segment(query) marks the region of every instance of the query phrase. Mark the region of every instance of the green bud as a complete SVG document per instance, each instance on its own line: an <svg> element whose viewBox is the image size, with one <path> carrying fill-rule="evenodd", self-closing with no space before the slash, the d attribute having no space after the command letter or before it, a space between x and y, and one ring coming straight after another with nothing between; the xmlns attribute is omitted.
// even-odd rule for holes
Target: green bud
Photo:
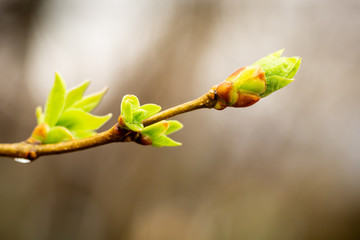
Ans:
<svg viewBox="0 0 360 240"><path fill-rule="evenodd" d="M128 94L123 97L120 108L121 113L118 120L120 127L137 132L142 130L144 127L142 121L151 116L155 114L161 110L161 107L155 104L147 104L140 106L140 103L138 99L135 95Z"/></svg>
<svg viewBox="0 0 360 240"><path fill-rule="evenodd" d="M220 110L228 106L237 107L246 107L251 105L257 102L260 98L260 94L264 92L266 88L265 72L259 66L250 66L246 67L242 67L229 76L226 80L216 87L216 91L218 100L214 108Z"/></svg>
<svg viewBox="0 0 360 240"><path fill-rule="evenodd" d="M32 143L44 143L46 140L48 133L50 129L49 125L45 122L38 124L34 129L30 138L27 139L27 142Z"/></svg>
<svg viewBox="0 0 360 240"><path fill-rule="evenodd" d="M287 85L294 80L293 78L298 70L302 59L298 57L281 57L283 50L280 50L261 59L252 65L238 69L219 85L214 88L217 96L217 102L215 106L215 109L221 110L229 106L234 107L245 107L250 106L258 101L262 98Z"/></svg>

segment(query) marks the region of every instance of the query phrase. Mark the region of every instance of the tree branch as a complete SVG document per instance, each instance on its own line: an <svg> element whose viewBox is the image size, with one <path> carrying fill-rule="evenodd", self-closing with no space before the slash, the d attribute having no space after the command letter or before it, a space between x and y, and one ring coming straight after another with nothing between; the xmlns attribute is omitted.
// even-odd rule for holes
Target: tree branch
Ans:
<svg viewBox="0 0 360 240"><path fill-rule="evenodd" d="M116 123L111 129L102 132L88 138L71 140L70 141L53 144L36 144L25 141L17 143L9 144L5 143L0 145L0 156L5 156L15 158L23 158L32 161L41 156L47 155L58 154L82 150L114 142L123 142L134 141L139 135L139 133L121 128ZM216 103L216 93L212 88L211 90L199 98L162 111L143 121L144 126L147 126L183 113L203 108L213 108Z"/></svg>

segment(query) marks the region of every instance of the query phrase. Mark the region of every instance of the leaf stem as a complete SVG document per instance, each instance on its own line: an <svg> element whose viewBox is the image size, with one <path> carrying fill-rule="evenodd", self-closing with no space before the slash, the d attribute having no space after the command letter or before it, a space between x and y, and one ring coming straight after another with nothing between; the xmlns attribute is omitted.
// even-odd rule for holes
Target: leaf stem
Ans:
<svg viewBox="0 0 360 240"><path fill-rule="evenodd" d="M41 156L71 152L95 147L114 142L123 142L132 141L137 137L137 133L132 131L119 128L119 124L115 124L113 127L105 131L84 139L77 139L54 144L37 144L29 143L25 141L16 143L8 144L9 143L0 144L0 156L5 156L15 158L23 158L31 160L34 160ZM144 126L147 126L183 113L203 108L214 108L216 101L216 93L212 88L209 92L196 99L162 111L143 121Z"/></svg>

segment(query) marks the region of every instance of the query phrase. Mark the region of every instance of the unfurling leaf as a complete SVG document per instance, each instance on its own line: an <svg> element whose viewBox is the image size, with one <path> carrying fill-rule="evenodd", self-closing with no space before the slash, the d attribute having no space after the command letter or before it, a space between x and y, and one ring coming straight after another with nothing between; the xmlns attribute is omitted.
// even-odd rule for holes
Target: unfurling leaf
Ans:
<svg viewBox="0 0 360 240"><path fill-rule="evenodd" d="M102 99L104 95L108 90L108 88L105 88L101 91L84 97L84 98L73 105L73 108L76 108L81 109L87 112L89 112L93 110L99 104Z"/></svg>
<svg viewBox="0 0 360 240"><path fill-rule="evenodd" d="M156 138L164 134L169 127L170 125L170 123L166 121L160 121L144 128L140 133L148 136L152 138Z"/></svg>
<svg viewBox="0 0 360 240"><path fill-rule="evenodd" d="M269 95L273 92L278 90L287 85L294 80L293 78L298 70L301 62L301 58L297 57L281 57L284 50L282 49L259 60L252 65L255 66L259 66L263 69L265 73L267 86L265 92L261 93L260 96L262 98Z"/></svg>
<svg viewBox="0 0 360 240"><path fill-rule="evenodd" d="M84 94L90 83L90 81L88 80L86 81L85 81L78 86L75 87L71 89L67 92L66 97L64 109L65 110L72 107L73 105L82 99Z"/></svg>
<svg viewBox="0 0 360 240"><path fill-rule="evenodd" d="M138 108L139 113L141 111L142 111L142 115L138 117L134 117L138 119L138 121L142 121L157 113L161 110L161 107L159 105L153 104L145 104Z"/></svg>
<svg viewBox="0 0 360 240"><path fill-rule="evenodd" d="M55 125L63 109L64 103L65 101L66 87L65 83L60 74L56 72L55 75L55 81L52 89L51 90L46 103L44 112L45 112L44 120L50 127Z"/></svg>
<svg viewBox="0 0 360 240"><path fill-rule="evenodd" d="M169 146L167 147L174 146L178 146L182 144L178 142L177 142L166 136L181 129L183 126L181 123L175 120L170 120L172 121L162 121L158 122L146 127L140 132L142 139L149 139L147 142L151 143L153 146L158 147Z"/></svg>
<svg viewBox="0 0 360 240"><path fill-rule="evenodd" d="M125 99L125 96L121 104L121 114L123 117L126 123L132 123L133 121L133 108L131 102Z"/></svg>
<svg viewBox="0 0 360 240"><path fill-rule="evenodd" d="M156 147L165 147L163 146L170 147L183 145L179 142L177 142L170 138L166 136L163 135L153 140L152 145Z"/></svg>
<svg viewBox="0 0 360 240"><path fill-rule="evenodd" d="M104 116L96 116L86 112L84 110L78 109L68 109L62 114L58 122L58 125L63 126L70 130L70 131L89 130L95 130L99 128L106 122L111 118L112 114L108 114Z"/></svg>
<svg viewBox="0 0 360 240"><path fill-rule="evenodd" d="M125 95L122 100L120 109L121 113L119 118L119 122L121 126L128 129L136 132L141 131L144 127L142 123L142 121L151 116L155 114L161 110L161 107L155 104L146 104L140 107L140 103L138 99L135 95L132 95L128 94L130 95Z"/></svg>
<svg viewBox="0 0 360 240"><path fill-rule="evenodd" d="M183 128L183 124L182 124L178 121L175 120L172 120L168 121L170 124L166 132L165 131L165 135L168 135L174 132L176 132Z"/></svg>

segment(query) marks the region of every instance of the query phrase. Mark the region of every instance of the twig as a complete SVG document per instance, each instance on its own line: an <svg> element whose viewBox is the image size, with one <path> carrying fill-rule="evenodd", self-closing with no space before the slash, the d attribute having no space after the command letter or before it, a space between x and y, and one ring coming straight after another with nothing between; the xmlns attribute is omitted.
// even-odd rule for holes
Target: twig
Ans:
<svg viewBox="0 0 360 240"><path fill-rule="evenodd" d="M35 144L24 141L22 142L9 144L5 143L0 145L0 156L5 156L15 158L24 158L32 161L41 156L47 155L58 154L81 150L90 148L114 142L121 142L134 141L138 135L138 133L120 128L116 123L111 129L102 132L88 138L71 140L70 141L53 144ZM213 108L216 102L216 96L214 91L212 88L210 91L199 98L162 111L143 121L144 126L150 125L157 122L164 120L183 113L203 108Z"/></svg>

